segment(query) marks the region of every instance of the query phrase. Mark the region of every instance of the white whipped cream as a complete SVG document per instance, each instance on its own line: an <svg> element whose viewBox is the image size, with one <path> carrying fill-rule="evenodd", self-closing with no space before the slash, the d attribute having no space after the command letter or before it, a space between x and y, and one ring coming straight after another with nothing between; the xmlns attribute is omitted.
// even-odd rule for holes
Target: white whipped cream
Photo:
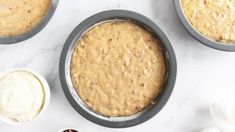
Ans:
<svg viewBox="0 0 235 132"><path fill-rule="evenodd" d="M40 112L41 111L45 101L45 92L42 84L40 80L35 76L31 73L26 71L14 71L4 75L4 76L0 78L0 113L2 116L15 121L20 122L26 122L31 120L35 118Z"/></svg>

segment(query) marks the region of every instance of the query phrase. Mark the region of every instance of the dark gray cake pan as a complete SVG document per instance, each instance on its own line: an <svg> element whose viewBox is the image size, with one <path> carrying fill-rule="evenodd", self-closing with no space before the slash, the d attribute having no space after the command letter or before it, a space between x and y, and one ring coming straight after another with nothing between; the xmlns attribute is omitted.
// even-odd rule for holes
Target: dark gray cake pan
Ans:
<svg viewBox="0 0 235 132"><path fill-rule="evenodd" d="M158 113L164 106L167 102L173 90L176 78L176 74L177 68L176 58L171 43L166 34L162 31L160 27L144 16L134 12L122 10L108 10L110 11L105 11L94 15L88 18L78 25L72 32L68 38L63 48L60 59L59 67L60 79L63 90L67 98L76 111L84 117L89 120L97 124L108 127L117 128L121 128L134 126L142 123L148 120ZM153 36L160 39L162 48L165 56L167 68L167 74L166 79L162 93L155 99L155 103L150 105L149 107L138 113L130 116L120 117L106 117L96 113L92 110L80 99L73 86L70 75L70 69L71 57L75 47L80 38L90 29L96 25L108 21L131 21L135 22L141 26L152 32Z"/></svg>
<svg viewBox="0 0 235 132"><path fill-rule="evenodd" d="M220 50L225 51L235 52L235 43L228 44L220 42L218 42L209 38L206 37L196 30L196 28L195 30L187 19L183 12L180 0L172 0L174 1L174 5L179 18L183 26L189 34L197 40L205 45L210 47L216 49Z"/></svg>
<svg viewBox="0 0 235 132"><path fill-rule="evenodd" d="M31 30L30 31L20 35L14 36L0 36L0 44L12 44L20 42L28 39L32 37L42 30L48 23L53 15L55 11L58 4L59 0L52 0L52 2L50 8L49 8L47 13L39 24L37 25Z"/></svg>

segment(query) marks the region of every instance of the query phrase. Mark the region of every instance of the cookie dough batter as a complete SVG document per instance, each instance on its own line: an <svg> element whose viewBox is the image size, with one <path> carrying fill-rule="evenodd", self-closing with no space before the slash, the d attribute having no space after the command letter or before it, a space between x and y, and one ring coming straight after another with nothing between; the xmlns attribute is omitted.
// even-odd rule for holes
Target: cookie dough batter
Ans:
<svg viewBox="0 0 235 132"><path fill-rule="evenodd" d="M161 47L160 46L160 41L153 37L151 33L135 23L125 21L120 22L107 22L94 27L87 32L79 41L72 55L71 68L71 76L73 84L80 98L94 111L105 116L125 116L134 114L142 110L154 102L155 98L161 93L166 74L166 67L164 55Z"/></svg>
<svg viewBox="0 0 235 132"><path fill-rule="evenodd" d="M51 0L0 0L0 36L14 36L19 35L25 33L29 31L37 25L43 18L46 14L51 4Z"/></svg>
<svg viewBox="0 0 235 132"><path fill-rule="evenodd" d="M186 17L194 28L202 34L207 37L213 40L226 43L231 43L235 44L235 0L181 0L181 4Z"/></svg>

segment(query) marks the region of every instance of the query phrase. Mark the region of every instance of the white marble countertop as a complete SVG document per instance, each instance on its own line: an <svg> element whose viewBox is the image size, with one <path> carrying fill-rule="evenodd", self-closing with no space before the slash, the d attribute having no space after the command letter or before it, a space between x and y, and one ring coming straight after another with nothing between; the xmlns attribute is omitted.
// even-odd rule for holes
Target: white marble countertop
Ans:
<svg viewBox="0 0 235 132"><path fill-rule="evenodd" d="M66 127L74 127L78 129L82 132L141 132L146 131L173 132L199 132L202 128L215 125L209 117L207 110L209 104L217 100L235 101L235 53L224 52L212 49L201 44L192 38L183 28L177 17L172 0L83 0L60 0L57 10L48 25L38 34L29 40L13 45L6 46L0 44L0 73L12 68L29 68L42 74L49 82L51 89L51 98L49 107L43 115L33 122L27 125L17 126L13 126L0 122L0 132L55 132L60 129ZM71 106L64 95L59 81L58 68L60 53L66 39L71 32L78 24L89 16L108 9L126 9L140 13L148 17L161 26L164 31L168 34L176 53L178 64L178 73L177 80L174 91L169 101L162 111L149 121L135 127L120 129L116 129L106 128L95 124L87 120L77 113Z"/></svg>

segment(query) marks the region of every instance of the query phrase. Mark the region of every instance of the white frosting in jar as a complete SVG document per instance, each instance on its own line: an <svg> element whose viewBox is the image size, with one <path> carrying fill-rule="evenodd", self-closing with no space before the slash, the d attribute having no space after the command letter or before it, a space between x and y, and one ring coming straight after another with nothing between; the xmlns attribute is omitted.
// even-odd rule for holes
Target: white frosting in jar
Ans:
<svg viewBox="0 0 235 132"><path fill-rule="evenodd" d="M3 117L19 122L25 122L29 121L33 119L39 114L42 109L43 105L45 101L45 92L42 84L40 80L35 76L31 73L26 71L14 71L4 75L3 77L0 77L0 113Z"/></svg>

